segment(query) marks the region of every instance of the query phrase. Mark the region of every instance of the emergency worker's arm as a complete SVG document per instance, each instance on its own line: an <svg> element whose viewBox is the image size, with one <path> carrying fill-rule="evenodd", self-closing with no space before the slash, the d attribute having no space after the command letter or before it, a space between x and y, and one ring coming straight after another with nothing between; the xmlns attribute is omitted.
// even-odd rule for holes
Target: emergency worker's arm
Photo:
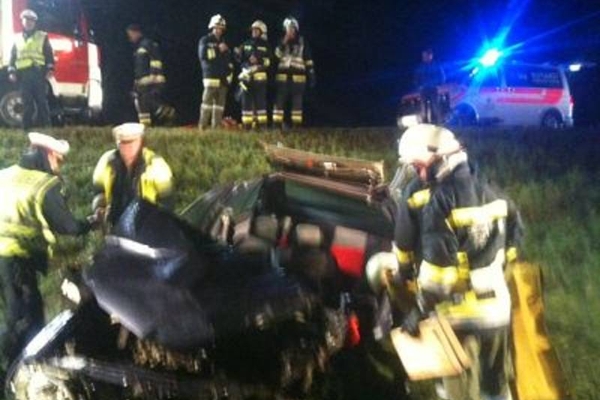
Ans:
<svg viewBox="0 0 600 400"><path fill-rule="evenodd" d="M266 69L270 67L271 61L271 52L269 48L267 43L265 43L261 46L257 46L257 50L259 61L259 62L265 70Z"/></svg>
<svg viewBox="0 0 600 400"><path fill-rule="evenodd" d="M16 72L17 49L18 48L14 44L11 49L9 64L8 69L8 73L11 74Z"/></svg>
<svg viewBox="0 0 600 400"><path fill-rule="evenodd" d="M508 213L506 222L507 226L506 236L507 240L506 247L506 256L507 262L511 262L515 261L520 257L519 253L524 233L523 223L519 212L516 206L512 200L508 200Z"/></svg>
<svg viewBox="0 0 600 400"><path fill-rule="evenodd" d="M49 40L48 35L46 35L43 46L43 52L45 61L45 65L47 72L54 71L54 54Z"/></svg>
<svg viewBox="0 0 600 400"><path fill-rule="evenodd" d="M427 311L431 310L435 304L450 297L456 290L461 281L459 272L457 254L459 247L457 237L447 222L447 218L453 208L452 200L439 191L432 196L429 202L423 209L421 240L422 252L422 259L417 280L422 297L422 307Z"/></svg>
<svg viewBox="0 0 600 400"><path fill-rule="evenodd" d="M200 60L201 61L212 60L216 58L217 52L215 48L210 46L209 45L208 41L208 37L204 36L206 37L201 38L198 45L198 56Z"/></svg>
<svg viewBox="0 0 600 400"><path fill-rule="evenodd" d="M143 46L139 46L135 52L134 67L134 76L139 79L150 74L150 55L147 48Z"/></svg>
<svg viewBox="0 0 600 400"><path fill-rule="evenodd" d="M61 193L61 184L56 184L46 193L42 205L42 212L51 230L57 234L70 235L81 235L87 233L91 227L90 223L86 221L77 220L73 215L69 209L64 198Z"/></svg>
<svg viewBox="0 0 600 400"><path fill-rule="evenodd" d="M173 176L170 167L162 157L156 157L152 163L151 170L148 171L149 177L152 181L156 192L156 203L168 209L174 209L174 191Z"/></svg>
<svg viewBox="0 0 600 400"><path fill-rule="evenodd" d="M394 240L396 254L401 275L404 277L412 277L414 268L414 253L419 237L418 222L414 214L416 210L411 210L407 197L403 197L400 202L397 210Z"/></svg>
<svg viewBox="0 0 600 400"><path fill-rule="evenodd" d="M106 212L106 209L109 205L110 199L108 199L106 191L107 183L111 178L111 174L112 170L109 165L109 161L112 156L111 152L107 152L99 160L94 170L92 179L94 198L92 205L92 210L95 214L100 209Z"/></svg>

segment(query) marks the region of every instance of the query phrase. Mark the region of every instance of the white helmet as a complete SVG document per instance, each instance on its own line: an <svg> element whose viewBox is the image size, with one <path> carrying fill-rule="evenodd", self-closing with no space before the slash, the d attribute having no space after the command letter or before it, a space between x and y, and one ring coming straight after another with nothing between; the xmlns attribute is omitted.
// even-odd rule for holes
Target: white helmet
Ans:
<svg viewBox="0 0 600 400"><path fill-rule="evenodd" d="M226 20L219 14L217 14L212 16L208 25L208 29L211 29L215 27L220 27L225 29L226 27Z"/></svg>
<svg viewBox="0 0 600 400"><path fill-rule="evenodd" d="M22 19L29 19L35 21L39 20L38 19L38 15L33 10L29 9L26 9L21 12L20 17Z"/></svg>
<svg viewBox="0 0 600 400"><path fill-rule="evenodd" d="M267 39L267 35L268 31L267 25L261 20L257 20L253 22L251 26L251 29L259 29L261 32L261 37L265 40Z"/></svg>
<svg viewBox="0 0 600 400"><path fill-rule="evenodd" d="M409 164L417 162L428 164L436 157L448 156L461 151L462 147L451 131L443 127L429 124L418 124L407 129L403 134L399 143L398 150L400 162Z"/></svg>
<svg viewBox="0 0 600 400"><path fill-rule="evenodd" d="M291 27L295 29L297 31L299 31L299 24L297 20L293 17L287 17L283 22L283 28L286 30Z"/></svg>

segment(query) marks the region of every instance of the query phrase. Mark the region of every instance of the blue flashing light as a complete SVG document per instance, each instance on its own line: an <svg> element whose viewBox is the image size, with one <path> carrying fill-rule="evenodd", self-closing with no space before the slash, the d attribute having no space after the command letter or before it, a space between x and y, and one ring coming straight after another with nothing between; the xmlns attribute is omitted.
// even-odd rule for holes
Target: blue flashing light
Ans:
<svg viewBox="0 0 600 400"><path fill-rule="evenodd" d="M495 48L494 48L487 50L479 60L480 64L485 67L488 68L494 66L498 61L502 55L502 52Z"/></svg>
<svg viewBox="0 0 600 400"><path fill-rule="evenodd" d="M582 68L582 64L580 63L573 63L575 64L570 64L569 67L568 66L570 72L579 72L581 69Z"/></svg>

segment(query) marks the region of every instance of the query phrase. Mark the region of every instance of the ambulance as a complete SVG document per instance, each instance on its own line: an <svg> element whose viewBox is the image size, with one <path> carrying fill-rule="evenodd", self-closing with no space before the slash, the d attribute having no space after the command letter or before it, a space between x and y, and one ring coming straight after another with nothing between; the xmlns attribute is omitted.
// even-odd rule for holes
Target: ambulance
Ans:
<svg viewBox="0 0 600 400"><path fill-rule="evenodd" d="M22 27L19 14L28 7L38 14L38 28L48 32L55 59L55 76L48 80L48 98L53 120L58 121L71 117L80 120L93 120L99 118L101 112L103 95L102 90L99 47L91 41L90 30L80 2L76 0L56 0L52 1L34 0L0 0L0 125L15 127L21 126L23 111L23 103L17 86L8 80L7 71L12 47L17 36L22 34Z"/></svg>
<svg viewBox="0 0 600 400"><path fill-rule="evenodd" d="M439 89L442 109L444 113L444 122L451 125L492 125L538 127L555 129L573 126L573 110L574 104L564 67L545 64L534 64L506 61L498 65L487 68L483 67L475 68L461 83L444 85ZM418 93L411 93L402 98L399 120L409 114L418 112L421 106Z"/></svg>

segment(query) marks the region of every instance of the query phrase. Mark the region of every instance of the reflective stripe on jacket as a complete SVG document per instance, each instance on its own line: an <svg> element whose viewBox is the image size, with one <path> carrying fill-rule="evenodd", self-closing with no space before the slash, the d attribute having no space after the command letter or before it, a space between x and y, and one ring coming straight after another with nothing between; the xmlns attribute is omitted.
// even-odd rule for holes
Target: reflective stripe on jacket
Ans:
<svg viewBox="0 0 600 400"><path fill-rule="evenodd" d="M4 188L3 193L0 197L0 256L7 257L28 257L35 253L49 253L49 245L55 243L55 238L49 227L42 210L45 195L53 187L59 183L58 177L41 171L28 169L15 165L0 171L0 186Z"/></svg>
<svg viewBox="0 0 600 400"><path fill-rule="evenodd" d="M214 34L210 33L200 39L198 46L198 56L201 63L203 76L203 80L210 79L212 82L218 80L219 85L227 85L231 83L233 76L233 65L231 51L221 52L219 49L219 44L224 43L223 39L218 39Z"/></svg>
<svg viewBox="0 0 600 400"><path fill-rule="evenodd" d="M138 182L136 196L155 204L159 203L159 200L170 194L173 189L171 169L163 158L157 155L152 151L144 147L142 151L142 160L145 166L138 177L133 178ZM110 204L114 194L113 190L115 181L115 173L114 162L118 155L117 150L110 150L102 155L93 173L93 186L104 193L107 204Z"/></svg>
<svg viewBox="0 0 600 400"><path fill-rule="evenodd" d="M15 66L17 70L20 70L32 67L43 67L46 63L46 59L44 53L44 44L47 38L47 33L39 30L27 37L23 35L18 35L15 45L16 51L16 55Z"/></svg>
<svg viewBox="0 0 600 400"><path fill-rule="evenodd" d="M135 82L137 86L145 86L153 84L164 84L166 80L163 70L163 65L159 49L158 44L147 38L142 38L139 42L134 54L134 72Z"/></svg>
<svg viewBox="0 0 600 400"><path fill-rule="evenodd" d="M441 314L445 315L455 327L471 329L500 327L508 325L510 318L510 298L504 277L504 264L516 257L516 248L521 236L521 226L517 211L509 201L501 198L489 185L477 181L471 174L467 163L461 163L448 177L426 188L422 183L413 185L399 205L397 220L398 227L395 238L400 264L418 263L417 284L426 301Z"/></svg>
<svg viewBox="0 0 600 400"><path fill-rule="evenodd" d="M236 52L239 56L239 60L241 64L242 70L251 71L248 73L240 76L245 80L250 80L263 81L267 80L267 71L270 65L270 53L267 40L251 38L242 43ZM257 60L257 64L251 64L250 59L253 55Z"/></svg>
<svg viewBox="0 0 600 400"><path fill-rule="evenodd" d="M278 59L278 73L294 74L306 74L311 77L314 73L314 65L309 47L301 35L297 40L291 43L284 44L282 43L276 48L275 55Z"/></svg>

